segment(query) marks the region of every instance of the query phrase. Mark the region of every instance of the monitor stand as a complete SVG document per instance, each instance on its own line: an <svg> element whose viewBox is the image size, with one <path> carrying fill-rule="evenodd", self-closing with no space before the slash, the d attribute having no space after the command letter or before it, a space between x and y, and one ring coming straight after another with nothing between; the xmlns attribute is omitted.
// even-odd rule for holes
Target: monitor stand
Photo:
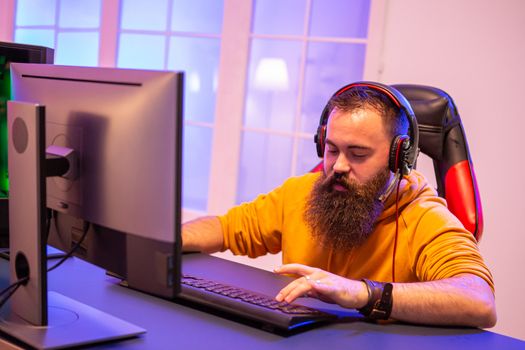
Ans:
<svg viewBox="0 0 525 350"><path fill-rule="evenodd" d="M26 321L5 305L0 314L0 330L36 349L55 349L75 346L79 346L128 338L145 333L144 329L63 295L49 290L48 295L48 326L36 326Z"/></svg>
<svg viewBox="0 0 525 350"><path fill-rule="evenodd" d="M47 254L47 259L49 260L62 258L66 256L66 253L49 245L47 245L46 250ZM10 259L10 255L9 248L0 248L0 258L4 258L4 259L8 260Z"/></svg>
<svg viewBox="0 0 525 350"><path fill-rule="evenodd" d="M28 281L20 286L0 312L0 330L22 342L38 349L50 349L91 344L132 337L144 333L144 329L61 295L47 290L47 262L45 238L46 174L52 173L46 163L45 154L45 107L36 104L8 101L8 122L9 132L8 159L10 178L10 210L9 214L10 228L10 279L11 283L29 275Z"/></svg>

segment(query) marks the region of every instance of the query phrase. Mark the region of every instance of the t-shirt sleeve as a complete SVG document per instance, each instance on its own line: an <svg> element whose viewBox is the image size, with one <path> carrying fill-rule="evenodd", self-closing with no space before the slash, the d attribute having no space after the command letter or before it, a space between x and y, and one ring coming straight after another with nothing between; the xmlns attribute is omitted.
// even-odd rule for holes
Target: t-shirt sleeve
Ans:
<svg viewBox="0 0 525 350"><path fill-rule="evenodd" d="M460 221L443 206L439 205L430 205L420 217L420 219L413 223L415 232L412 243L412 263L418 279L422 281L428 281L448 278L466 273L478 276L485 280L494 291L494 285L493 276L483 260L474 236L464 228Z"/></svg>
<svg viewBox="0 0 525 350"><path fill-rule="evenodd" d="M223 251L229 249L234 255L246 255L250 257L255 257L263 255L267 253L278 253L281 249L281 240L283 220L283 206L285 189L283 188L286 184L269 193L260 195L253 201L248 203L244 203L231 209L224 215L219 217L221 224L224 238Z"/></svg>

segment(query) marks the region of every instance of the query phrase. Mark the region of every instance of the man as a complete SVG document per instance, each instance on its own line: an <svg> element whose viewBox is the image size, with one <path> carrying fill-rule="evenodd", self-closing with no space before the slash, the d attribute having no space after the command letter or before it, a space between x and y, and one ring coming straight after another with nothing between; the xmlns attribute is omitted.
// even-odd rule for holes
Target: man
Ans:
<svg viewBox="0 0 525 350"><path fill-rule="evenodd" d="M355 308L369 318L382 319L390 318L407 322L438 325L457 325L492 328L496 321L493 280L480 255L474 238L448 210L445 201L438 197L422 175L414 170L400 180L390 169L389 160L392 141L397 135L408 134L407 118L387 90L378 85L356 84L335 94L328 103L326 133L322 139L323 173L309 174L288 179L284 184L268 194L232 209L224 216L198 219L183 226L183 250L213 252L229 249L235 254L243 254L252 257L282 251L284 265L275 269L276 273L300 276L279 292L275 299L291 302L302 296L311 296L349 308Z"/></svg>

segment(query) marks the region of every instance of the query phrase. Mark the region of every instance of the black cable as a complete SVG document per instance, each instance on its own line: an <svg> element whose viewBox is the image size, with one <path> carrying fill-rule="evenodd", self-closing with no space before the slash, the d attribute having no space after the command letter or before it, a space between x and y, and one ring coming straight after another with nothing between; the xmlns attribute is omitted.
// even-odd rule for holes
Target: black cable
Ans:
<svg viewBox="0 0 525 350"><path fill-rule="evenodd" d="M0 292L0 297L6 293L8 292L8 290L12 288L25 283L28 281L29 277L24 277L16 281L1 291Z"/></svg>
<svg viewBox="0 0 525 350"><path fill-rule="evenodd" d="M5 304L16 291L20 286L26 284L29 280L29 276L21 278L10 285L4 289L0 291L0 304L0 308ZM49 236L51 220L53 215L51 210L47 208L46 215L46 222L45 239L46 243ZM10 257L10 259L12 258L14 257Z"/></svg>
<svg viewBox="0 0 525 350"><path fill-rule="evenodd" d="M45 241L47 245L47 243L50 233L51 222L54 215L54 210L47 208L46 213L47 214L46 219L46 224L45 237Z"/></svg>
<svg viewBox="0 0 525 350"><path fill-rule="evenodd" d="M53 221L55 228L56 231L58 236L60 237L59 231L58 218L58 212L56 210L52 210L53 214Z"/></svg>
<svg viewBox="0 0 525 350"><path fill-rule="evenodd" d="M80 239L71 250L54 265L52 267L48 268L47 272L50 272L58 267L70 257L73 255L73 254L83 242L89 230L90 224L89 222L84 222L84 230L82 235Z"/></svg>
<svg viewBox="0 0 525 350"><path fill-rule="evenodd" d="M20 286L26 284L29 280L29 275L16 281L1 291L0 292L0 309L5 304L16 291ZM47 269L47 272L50 272L58 267L70 257L71 257L81 244L82 244L86 237L90 227L90 222L84 222L83 233L80 239L70 251L59 261L51 267ZM52 216L56 218L57 214L53 215L52 213L48 212L48 221L46 225L47 234L48 236L50 228L50 224ZM58 225L57 230L58 232ZM47 242L47 235L46 239Z"/></svg>
<svg viewBox="0 0 525 350"><path fill-rule="evenodd" d="M21 285L25 284L29 281L29 277L23 277L4 289L4 290L0 291L0 297L2 297L6 293L5 297L1 298L0 301L0 309L5 304Z"/></svg>

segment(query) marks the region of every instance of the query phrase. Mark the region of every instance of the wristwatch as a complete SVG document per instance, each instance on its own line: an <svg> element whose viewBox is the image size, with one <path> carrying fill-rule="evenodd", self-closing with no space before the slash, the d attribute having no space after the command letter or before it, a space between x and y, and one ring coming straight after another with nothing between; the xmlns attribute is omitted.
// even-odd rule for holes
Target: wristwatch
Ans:
<svg viewBox="0 0 525 350"><path fill-rule="evenodd" d="M393 307L393 299L392 295L393 287L392 283L386 283L374 281L366 279L361 280L366 284L368 292L368 303L363 307L358 309L359 313L370 319L379 320L385 320L389 318Z"/></svg>

